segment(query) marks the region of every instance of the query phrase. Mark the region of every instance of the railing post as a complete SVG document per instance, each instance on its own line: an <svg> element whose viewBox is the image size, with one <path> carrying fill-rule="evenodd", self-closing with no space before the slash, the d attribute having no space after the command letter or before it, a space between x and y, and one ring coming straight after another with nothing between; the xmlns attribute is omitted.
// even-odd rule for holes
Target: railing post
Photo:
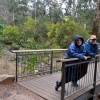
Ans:
<svg viewBox="0 0 100 100"><path fill-rule="evenodd" d="M17 56L17 52L16 55L16 83L17 81L17 59L18 61Z"/></svg>
<svg viewBox="0 0 100 100"><path fill-rule="evenodd" d="M95 100L95 92L96 82L96 78L97 66L97 56L95 59L95 63L94 74L93 87L93 88L90 92L93 96L93 100Z"/></svg>
<svg viewBox="0 0 100 100"><path fill-rule="evenodd" d="M62 82L61 87L61 100L64 100L65 86L65 62L62 62L62 77L61 84Z"/></svg>
<svg viewBox="0 0 100 100"><path fill-rule="evenodd" d="M52 75L53 65L53 51L51 51L51 61L50 72Z"/></svg>

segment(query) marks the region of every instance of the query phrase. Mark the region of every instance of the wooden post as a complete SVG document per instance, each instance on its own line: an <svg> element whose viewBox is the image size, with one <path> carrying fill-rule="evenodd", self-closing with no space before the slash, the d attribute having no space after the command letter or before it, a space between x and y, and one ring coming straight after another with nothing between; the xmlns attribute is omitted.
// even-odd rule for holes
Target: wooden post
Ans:
<svg viewBox="0 0 100 100"><path fill-rule="evenodd" d="M53 67L53 51L51 51L51 61L50 72L52 75Z"/></svg>
<svg viewBox="0 0 100 100"><path fill-rule="evenodd" d="M65 86L65 62L62 62L62 78L61 83L62 81L61 90L61 100L64 100Z"/></svg>

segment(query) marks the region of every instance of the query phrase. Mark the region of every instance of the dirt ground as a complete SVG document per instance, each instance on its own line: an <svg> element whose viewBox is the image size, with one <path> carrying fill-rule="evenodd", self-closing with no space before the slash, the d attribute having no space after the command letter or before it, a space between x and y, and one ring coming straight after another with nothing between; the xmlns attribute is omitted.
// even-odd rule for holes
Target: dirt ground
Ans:
<svg viewBox="0 0 100 100"><path fill-rule="evenodd" d="M1 84L0 87L0 100L46 100L44 99L38 95L32 92L21 86L16 83L10 83L8 84Z"/></svg>
<svg viewBox="0 0 100 100"><path fill-rule="evenodd" d="M38 95L21 86L16 83L10 83L8 84L0 84L0 100L46 100L44 99ZM15 75L15 62L11 60L15 59L15 57L12 57L14 56L8 54L4 54L0 53L0 75L6 74L11 75Z"/></svg>

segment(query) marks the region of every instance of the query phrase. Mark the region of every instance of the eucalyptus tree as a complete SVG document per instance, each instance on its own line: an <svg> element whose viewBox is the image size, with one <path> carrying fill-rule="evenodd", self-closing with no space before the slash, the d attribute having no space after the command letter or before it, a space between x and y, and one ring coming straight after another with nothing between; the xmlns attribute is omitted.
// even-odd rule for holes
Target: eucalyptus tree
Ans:
<svg viewBox="0 0 100 100"><path fill-rule="evenodd" d="M66 0L64 1L65 9L65 15L67 16L71 16L74 21L80 23L80 25L81 25L85 28L83 29L87 29L92 30L92 26L95 10L95 9L97 5L97 1L95 0Z"/></svg>
<svg viewBox="0 0 100 100"><path fill-rule="evenodd" d="M12 24L14 25L18 25L23 22L24 22L24 20L28 15L27 16L28 10L28 0L8 0L8 5L7 5L9 13L10 11L10 16L9 16Z"/></svg>
<svg viewBox="0 0 100 100"><path fill-rule="evenodd" d="M9 23L9 19L8 18L9 14L7 6L8 3L7 0L0 0L0 23L6 23L4 22Z"/></svg>
<svg viewBox="0 0 100 100"><path fill-rule="evenodd" d="M32 10L31 8L32 12L32 17L37 20L39 20L43 19L45 21L51 21L55 23L61 21L61 20L63 16L63 14L59 4L57 0L31 0L31 1L33 5Z"/></svg>
<svg viewBox="0 0 100 100"><path fill-rule="evenodd" d="M65 3L65 11L64 15L67 16L72 16L72 7L73 1L71 0L66 0Z"/></svg>
<svg viewBox="0 0 100 100"><path fill-rule="evenodd" d="M49 13L48 14L50 21L55 22L53 23L61 22L63 17L63 13L57 2L52 1L50 6L49 7Z"/></svg>
<svg viewBox="0 0 100 100"><path fill-rule="evenodd" d="M95 16L93 21L93 25L92 34L97 35L95 36L100 36L100 34L98 34L99 29L97 28L99 28L99 24L100 14L100 0L98 0L96 11Z"/></svg>
<svg viewBox="0 0 100 100"><path fill-rule="evenodd" d="M76 19L78 23L79 21L80 25L83 25L84 29L87 29L92 30L93 20L95 12L95 10L97 3L95 0L77 0L76 15L77 13Z"/></svg>
<svg viewBox="0 0 100 100"><path fill-rule="evenodd" d="M32 18L36 20L37 21L35 27L36 27L36 31L34 31L34 36L36 41L39 42L43 42L48 40L48 36L47 35L48 29L46 24L49 23L54 23L61 22L62 20L63 14L59 4L58 1L52 0L31 0L32 7L30 9L32 13Z"/></svg>

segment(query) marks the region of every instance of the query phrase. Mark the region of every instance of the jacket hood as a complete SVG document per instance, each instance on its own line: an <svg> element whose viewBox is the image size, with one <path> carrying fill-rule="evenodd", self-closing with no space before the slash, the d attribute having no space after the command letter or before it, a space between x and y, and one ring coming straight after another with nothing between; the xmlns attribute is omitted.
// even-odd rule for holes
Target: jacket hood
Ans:
<svg viewBox="0 0 100 100"><path fill-rule="evenodd" d="M77 47L81 47L77 45L77 40L80 39L82 40L82 45L84 42L84 40L82 36L78 35L76 35L74 42Z"/></svg>

